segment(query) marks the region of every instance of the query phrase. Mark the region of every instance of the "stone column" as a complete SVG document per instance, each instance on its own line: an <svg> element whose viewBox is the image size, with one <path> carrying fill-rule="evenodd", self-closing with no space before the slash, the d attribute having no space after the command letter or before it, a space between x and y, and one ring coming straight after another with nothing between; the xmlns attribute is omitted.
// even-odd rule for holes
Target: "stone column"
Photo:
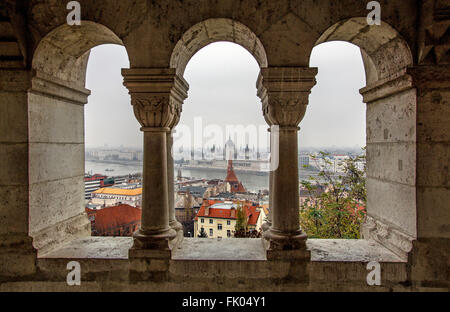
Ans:
<svg viewBox="0 0 450 312"><path fill-rule="evenodd" d="M267 217L267 221L262 224L261 228L263 232L266 232L270 228L272 224L273 206L273 192L272 187L273 189L273 170L270 170L269 175L269 213ZM272 137L273 131L272 133L271 128L267 128L270 136L270 144L271 160L273 156L272 150L273 146L272 141ZM270 125L269 121L266 118L266 122Z"/></svg>
<svg viewBox="0 0 450 312"><path fill-rule="evenodd" d="M263 68L258 81L258 94L262 101L265 119L273 126L271 132L271 146L278 146L279 154L272 149L272 154L278 154L278 159L271 163L275 165L272 175L271 197L272 225L263 235L266 240L267 254L268 259L289 258L309 258L305 243L306 235L299 226L299 191L298 168L298 147L297 138L298 126L305 113L311 88L315 85L316 68Z"/></svg>
<svg viewBox="0 0 450 312"><path fill-rule="evenodd" d="M124 77L124 85L130 90L131 100L135 115L142 127L144 134L143 196L142 201L142 216L140 229L134 235L134 244L129 256L138 256L165 258L170 257L173 246L172 240L176 237L176 232L169 224L169 193L168 170L168 145L167 138L174 124L174 120L179 118L179 113L182 102L186 97L187 86L182 88L184 80L176 75L174 69L139 68L121 70Z"/></svg>
<svg viewBox="0 0 450 312"><path fill-rule="evenodd" d="M183 237L183 227L181 223L177 220L175 214L174 173L174 161L172 152L173 144L173 135L175 126L177 125L179 121L182 108L181 104L184 99L187 95L188 86L187 82L183 79L179 77L179 86L183 94L179 96L181 100L174 102L176 103L175 116L170 127L171 130L167 133L167 157L168 179L168 193L169 215L169 224L177 233L177 240L181 241Z"/></svg>

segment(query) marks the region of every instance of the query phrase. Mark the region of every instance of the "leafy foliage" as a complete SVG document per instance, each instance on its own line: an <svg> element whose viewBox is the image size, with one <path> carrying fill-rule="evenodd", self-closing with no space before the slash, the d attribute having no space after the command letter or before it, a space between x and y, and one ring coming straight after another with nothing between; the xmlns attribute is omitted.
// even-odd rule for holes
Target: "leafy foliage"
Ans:
<svg viewBox="0 0 450 312"><path fill-rule="evenodd" d="M200 238L207 238L208 236L203 227L202 227L198 236Z"/></svg>
<svg viewBox="0 0 450 312"><path fill-rule="evenodd" d="M243 207L241 203L239 201L236 213L236 220L235 229L235 233L240 231L247 232L248 228L247 221L247 217Z"/></svg>
<svg viewBox="0 0 450 312"><path fill-rule="evenodd" d="M360 227L364 220L366 213L366 206L365 165L362 171L357 166L357 162L365 159L365 156L350 157L342 164L344 169L343 175L335 175L329 169L332 165L328 153L320 152L316 158L322 165L318 177L310 177L310 181L302 181L301 184L308 194L306 200L301 203L300 210L300 225L306 232L309 238L342 238L347 239L356 238L360 238Z"/></svg>
<svg viewBox="0 0 450 312"><path fill-rule="evenodd" d="M258 230L252 230L246 231L242 229L234 232L234 237L237 238L258 238L262 237L262 233L261 230L257 231Z"/></svg>
<svg viewBox="0 0 450 312"><path fill-rule="evenodd" d="M247 216L244 210L243 206L239 201L236 213L236 223L235 227L234 236L236 238L259 238L263 235L261 231L251 230L248 229L248 222Z"/></svg>

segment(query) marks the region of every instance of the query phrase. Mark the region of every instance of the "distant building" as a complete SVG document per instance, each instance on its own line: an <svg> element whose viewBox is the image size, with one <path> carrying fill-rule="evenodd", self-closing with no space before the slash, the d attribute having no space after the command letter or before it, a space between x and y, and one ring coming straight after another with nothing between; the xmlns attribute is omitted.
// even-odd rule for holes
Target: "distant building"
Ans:
<svg viewBox="0 0 450 312"><path fill-rule="evenodd" d="M90 199L92 198L92 193L97 190L104 187L113 185L114 184L114 180L105 176L100 174L88 175L86 174L84 178L85 188L85 199L89 200Z"/></svg>
<svg viewBox="0 0 450 312"><path fill-rule="evenodd" d="M85 210L91 223L91 236L132 236L133 233L138 230L141 222L141 209L124 204L103 208L99 210L95 209L85 208Z"/></svg>
<svg viewBox="0 0 450 312"><path fill-rule="evenodd" d="M299 159L298 163L299 161L298 167L301 169L307 167L309 167L310 163L310 156L308 155L301 155L300 154Z"/></svg>
<svg viewBox="0 0 450 312"><path fill-rule="evenodd" d="M309 200L310 202L310 204L312 204L311 202L312 200L316 200L321 194L327 191L327 189L322 185L317 185L315 189L312 191L311 192L304 188L300 188L299 195L299 202L301 206Z"/></svg>
<svg viewBox="0 0 450 312"><path fill-rule="evenodd" d="M350 159L351 158L347 155L335 155L333 156L334 164L334 172L337 173L341 173L345 172L346 168L346 161Z"/></svg>
<svg viewBox="0 0 450 312"><path fill-rule="evenodd" d="M98 204L103 205L103 207L113 206L121 203L130 205L136 207L141 206L142 196L142 187L128 188L116 186L114 187L102 188L97 190L92 193L92 204Z"/></svg>
<svg viewBox="0 0 450 312"><path fill-rule="evenodd" d="M204 200L204 201L195 218L194 227L195 236L197 237L200 233L201 229L203 228L209 238L230 237L234 236L236 221L236 217L238 205L237 202L226 201ZM261 208L257 204L249 202L244 202L242 206L247 218L248 230L260 230L263 221L264 215Z"/></svg>
<svg viewBox="0 0 450 312"><path fill-rule="evenodd" d="M188 192L193 195L192 196L196 197L200 197L203 198L205 193L206 192L208 187L204 186L182 186L184 187L180 187L179 192Z"/></svg>
<svg viewBox="0 0 450 312"><path fill-rule="evenodd" d="M178 221L183 225L184 236L188 237L192 237L194 234L194 218L198 212L202 202L202 199L195 197L188 191L186 192L178 192L177 195L175 205L175 216Z"/></svg>
<svg viewBox="0 0 450 312"><path fill-rule="evenodd" d="M237 149L234 143L231 139L231 137L230 136L228 140L225 144L223 151L223 158L224 160L228 160L237 159Z"/></svg>
<svg viewBox="0 0 450 312"><path fill-rule="evenodd" d="M128 183L129 181L129 176L127 175L123 176L117 176L113 177L114 181L114 184L119 184Z"/></svg>
<svg viewBox="0 0 450 312"><path fill-rule="evenodd" d="M224 181L228 183L230 186L230 192L246 192L246 189L238 179L234 171L233 166L233 162L230 158L228 161L227 175Z"/></svg>

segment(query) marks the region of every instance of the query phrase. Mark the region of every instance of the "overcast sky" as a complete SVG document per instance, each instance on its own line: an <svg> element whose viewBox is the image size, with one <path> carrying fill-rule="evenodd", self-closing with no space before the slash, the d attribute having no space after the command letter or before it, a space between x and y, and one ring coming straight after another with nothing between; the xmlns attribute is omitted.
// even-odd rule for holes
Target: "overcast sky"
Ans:
<svg viewBox="0 0 450 312"><path fill-rule="evenodd" d="M194 132L194 118L201 118L203 131L206 126L222 129L223 136L226 136L226 126L234 125L253 126L258 130L267 128L262 115L260 99L256 96L256 81L259 71L257 62L248 51L236 44L225 42L217 42L207 46L194 55L186 68L185 77L190 86L189 96L184 103L179 130L191 129L191 139L200 132ZM299 145L309 147L352 147L365 145L365 105L358 90L365 85L365 76L360 50L355 46L342 42L330 42L319 45L313 50L310 66L318 67L317 84L312 90L306 115L300 125ZM127 89L122 85L123 79L120 72L121 68L129 68L129 63L125 48L115 45L103 45L93 49L88 63L87 86L92 92L85 110L85 134L87 147L119 146L130 147L142 147L142 135L139 130L140 126L134 116ZM259 136L265 135L263 131L258 131Z"/></svg>

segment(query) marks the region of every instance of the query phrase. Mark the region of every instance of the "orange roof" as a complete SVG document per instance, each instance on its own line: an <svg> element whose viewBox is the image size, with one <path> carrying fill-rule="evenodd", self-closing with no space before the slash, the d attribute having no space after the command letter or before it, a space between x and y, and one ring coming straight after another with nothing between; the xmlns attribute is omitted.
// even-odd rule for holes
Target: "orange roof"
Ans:
<svg viewBox="0 0 450 312"><path fill-rule="evenodd" d="M142 188L129 189L115 188L101 188L93 192L95 194L104 194L117 195L130 196L134 196L141 195L142 193Z"/></svg>
<svg viewBox="0 0 450 312"><path fill-rule="evenodd" d="M205 213L207 211L204 203L200 208L194 220L198 220L198 217L205 217L225 219L229 219L236 220L236 209L214 208L209 208L209 212L207 216ZM246 215L248 219L248 225L256 225L257 222L260 215L260 211L257 211L257 207L250 203L244 203L243 207L244 207ZM208 200L208 205L211 206L218 203L223 203L223 201Z"/></svg>
<svg viewBox="0 0 450 312"><path fill-rule="evenodd" d="M99 231L107 231L108 229L117 227L123 225L141 221L141 209L124 204L120 204L122 205L108 207L98 210L93 210L85 207L86 212L90 215L95 215L95 228Z"/></svg>

